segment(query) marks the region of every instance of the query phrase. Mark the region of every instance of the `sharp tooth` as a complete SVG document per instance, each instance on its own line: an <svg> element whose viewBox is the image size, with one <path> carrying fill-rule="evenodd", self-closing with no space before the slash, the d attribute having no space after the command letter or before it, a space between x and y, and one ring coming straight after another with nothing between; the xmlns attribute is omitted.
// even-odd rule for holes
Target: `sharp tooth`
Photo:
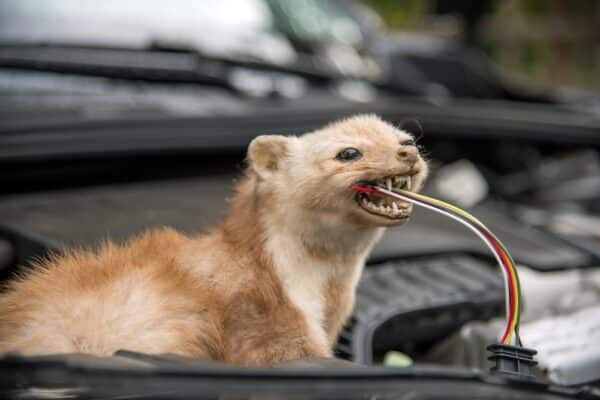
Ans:
<svg viewBox="0 0 600 400"><path fill-rule="evenodd" d="M397 205L394 201L392 204L392 208L394 213L398 213L399 210Z"/></svg>
<svg viewBox="0 0 600 400"><path fill-rule="evenodd" d="M407 190L411 190L412 188L412 177L408 177L406 181L406 186Z"/></svg>
<svg viewBox="0 0 600 400"><path fill-rule="evenodd" d="M387 186L388 191L389 190L392 190L392 180L391 178L387 178L386 182Z"/></svg>

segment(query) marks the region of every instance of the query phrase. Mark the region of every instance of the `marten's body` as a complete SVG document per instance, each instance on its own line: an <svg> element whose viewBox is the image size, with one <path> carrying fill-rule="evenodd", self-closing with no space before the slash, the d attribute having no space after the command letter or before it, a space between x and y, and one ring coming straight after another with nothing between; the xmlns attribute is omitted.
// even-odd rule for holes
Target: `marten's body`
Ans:
<svg viewBox="0 0 600 400"><path fill-rule="evenodd" d="M302 137L264 136L255 139L249 148L249 168L246 176L238 183L227 218L211 231L199 237L188 237L167 228L147 232L123 245L105 244L97 252L77 251L58 256L37 266L29 273L13 281L0 297L0 353L41 354L75 352L109 355L121 348L150 353L172 353L246 365L263 365L308 356L330 356L332 345L353 307L355 289L368 253L386 226L398 225L407 219L411 209L408 204L393 204L355 193L347 188L358 180L382 181L420 187L428 169L408 135L372 116L360 116L336 123Z"/></svg>

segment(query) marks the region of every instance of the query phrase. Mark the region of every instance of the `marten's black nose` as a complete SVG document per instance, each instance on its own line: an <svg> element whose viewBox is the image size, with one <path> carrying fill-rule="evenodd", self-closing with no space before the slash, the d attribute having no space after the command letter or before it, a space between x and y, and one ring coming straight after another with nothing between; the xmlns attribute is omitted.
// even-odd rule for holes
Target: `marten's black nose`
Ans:
<svg viewBox="0 0 600 400"><path fill-rule="evenodd" d="M418 158L418 149L413 145L409 145L405 146L401 146L401 147L397 154L400 160L411 165L416 163Z"/></svg>

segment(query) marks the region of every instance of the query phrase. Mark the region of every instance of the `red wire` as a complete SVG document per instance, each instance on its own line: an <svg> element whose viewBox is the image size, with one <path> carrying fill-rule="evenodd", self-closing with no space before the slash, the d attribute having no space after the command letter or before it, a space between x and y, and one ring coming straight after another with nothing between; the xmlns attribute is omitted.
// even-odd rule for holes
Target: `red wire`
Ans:
<svg viewBox="0 0 600 400"><path fill-rule="evenodd" d="M380 193L377 189L373 188L370 188L358 185L351 185L350 188L357 191L365 193L369 193L380 194Z"/></svg>
<svg viewBox="0 0 600 400"><path fill-rule="evenodd" d="M501 338L501 343L504 343L510 332L514 315L514 300L516 287L516 283L514 282L509 266L509 261L505 254L503 249L492 235L485 230L477 227L480 232L489 240L496 251L500 256L502 263L502 267L505 269L509 284L509 298L508 323ZM352 185L351 189L364 193L381 194L377 189L358 185Z"/></svg>
<svg viewBox="0 0 600 400"><path fill-rule="evenodd" d="M515 286L512 276L508 267L508 260L505 255L503 251L495 240L490 235L485 232L483 232L486 237L491 241L493 246L498 252L502 260L503 266L507 273L506 274L509 281L509 308L508 321L509 321L501 338L501 343L504 343L510 331L511 325L514 315L514 308Z"/></svg>

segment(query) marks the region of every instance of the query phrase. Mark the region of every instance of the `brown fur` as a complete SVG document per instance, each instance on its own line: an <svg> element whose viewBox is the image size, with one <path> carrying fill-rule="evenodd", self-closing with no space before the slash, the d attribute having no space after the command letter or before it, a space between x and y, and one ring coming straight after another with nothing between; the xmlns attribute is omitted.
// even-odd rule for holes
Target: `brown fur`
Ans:
<svg viewBox="0 0 600 400"><path fill-rule="evenodd" d="M264 365L306 356L330 356L332 345L353 307L355 288L366 256L382 232L380 227L398 224L369 214L358 207L348 186L357 179L373 179L392 174L413 174L419 187L427 172L427 166L415 152L411 163L396 158L400 140L410 137L373 116L359 116L329 126L300 138L265 136L255 139L249 149L250 168L237 186L227 218L210 232L198 237L188 237L168 228L149 231L120 246L106 242L96 252L75 250L39 263L28 273L12 281L0 299L0 351L33 354L80 352L108 355L121 348L151 353L174 353L245 365ZM334 159L338 151L349 146L361 148L364 158L354 163L343 163Z"/></svg>

